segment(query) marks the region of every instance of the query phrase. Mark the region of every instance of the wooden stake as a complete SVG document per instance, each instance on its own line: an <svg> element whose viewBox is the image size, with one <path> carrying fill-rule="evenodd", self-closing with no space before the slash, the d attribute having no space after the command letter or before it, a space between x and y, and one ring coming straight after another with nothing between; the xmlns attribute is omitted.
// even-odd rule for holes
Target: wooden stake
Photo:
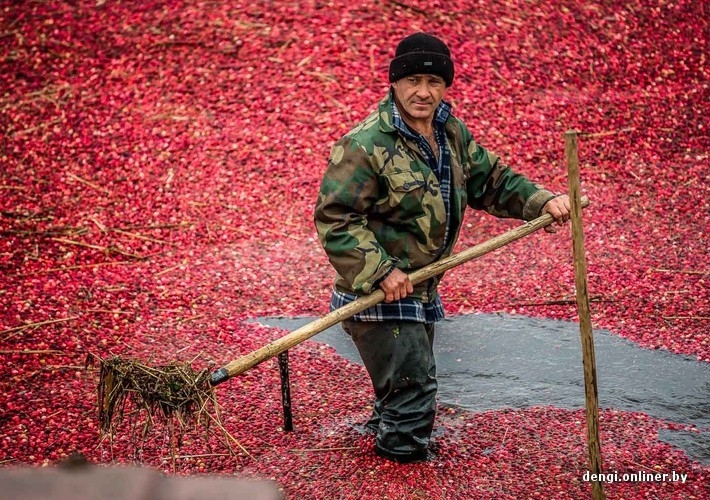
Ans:
<svg viewBox="0 0 710 500"><path fill-rule="evenodd" d="M590 472L597 479L602 472L602 463L598 421L598 401L596 369L594 345L587 286L587 275L583 228L582 223L580 185L577 142L577 131L570 130L565 133L565 151L568 167L568 182L571 210L576 296L580 325L585 387L588 452ZM597 500L604 500L605 496L602 483L598 479L592 482L592 499Z"/></svg>
<svg viewBox="0 0 710 500"><path fill-rule="evenodd" d="M278 360L281 382L284 432L289 432L293 431L293 422L291 398L290 387L288 349L278 355Z"/></svg>

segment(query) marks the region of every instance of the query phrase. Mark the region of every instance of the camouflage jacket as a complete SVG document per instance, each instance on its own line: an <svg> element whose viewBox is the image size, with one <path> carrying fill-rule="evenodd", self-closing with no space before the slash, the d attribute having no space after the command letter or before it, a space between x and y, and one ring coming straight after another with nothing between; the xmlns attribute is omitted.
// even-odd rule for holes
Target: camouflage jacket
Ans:
<svg viewBox="0 0 710 500"><path fill-rule="evenodd" d="M459 233L466 207L483 210L495 216L530 220L538 216L545 203L555 195L515 173L494 154L477 144L462 121L451 115L445 124L446 138L451 154L451 209L450 232L446 248L441 248L444 243L447 223L444 202L438 187L438 181L414 141L405 138L392 126L391 93L379 103L378 109L333 145L320 190L314 215L318 235L330 261L337 272L336 289L361 295L372 293L379 282L394 266L408 273L451 254ZM414 286L413 298L428 302L434 299L440 276Z"/></svg>

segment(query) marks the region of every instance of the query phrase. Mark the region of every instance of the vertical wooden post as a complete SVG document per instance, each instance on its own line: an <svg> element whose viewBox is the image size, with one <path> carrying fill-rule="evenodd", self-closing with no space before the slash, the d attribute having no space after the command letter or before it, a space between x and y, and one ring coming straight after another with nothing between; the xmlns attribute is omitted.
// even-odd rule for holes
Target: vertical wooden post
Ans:
<svg viewBox="0 0 710 500"><path fill-rule="evenodd" d="M565 133L565 151L568 168L568 183L571 208L571 223L572 227L576 298L579 318L584 371L587 436L590 474L602 474L602 463L598 419L598 396L594 345L587 286L587 275L582 216L577 138L577 131L571 130ZM601 500L605 499L603 485L598 479L592 482L592 499Z"/></svg>
<svg viewBox="0 0 710 500"><path fill-rule="evenodd" d="M289 365L288 349L278 355L278 360L281 382L282 400L284 427L284 431L288 432L293 431L293 425L291 399L290 388Z"/></svg>

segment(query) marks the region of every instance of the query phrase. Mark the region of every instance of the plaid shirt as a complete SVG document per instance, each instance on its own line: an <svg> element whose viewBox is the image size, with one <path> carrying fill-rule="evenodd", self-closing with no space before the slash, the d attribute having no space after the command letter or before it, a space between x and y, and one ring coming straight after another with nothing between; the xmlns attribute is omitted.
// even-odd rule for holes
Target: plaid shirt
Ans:
<svg viewBox="0 0 710 500"><path fill-rule="evenodd" d="M445 315L442 301L437 294L435 298L432 302L424 303L418 300L406 298L401 300L389 303L380 302L374 306L352 316L351 320L360 321L395 321L399 320L423 323L432 323L443 320ZM332 311L340 307L344 306L357 299L358 295L333 290L330 305L330 310Z"/></svg>
<svg viewBox="0 0 710 500"><path fill-rule="evenodd" d="M451 190L450 151L446 142L445 131L445 124L451 112L451 106L442 100L434 114L434 131L439 150L438 161L426 138L422 135L411 130L402 119L393 99L392 100L392 125L405 137L415 141L438 180L446 211L447 220L450 220L451 200ZM426 323L432 323L443 320L445 315L442 301L437 294L431 302L423 303L418 300L406 298L395 302L387 303L382 302L355 315L350 319L358 321L386 321L399 320ZM354 294L333 290L330 306L331 311L348 304L359 297ZM444 251L449 240L449 225L447 224L444 241L440 249L440 253Z"/></svg>

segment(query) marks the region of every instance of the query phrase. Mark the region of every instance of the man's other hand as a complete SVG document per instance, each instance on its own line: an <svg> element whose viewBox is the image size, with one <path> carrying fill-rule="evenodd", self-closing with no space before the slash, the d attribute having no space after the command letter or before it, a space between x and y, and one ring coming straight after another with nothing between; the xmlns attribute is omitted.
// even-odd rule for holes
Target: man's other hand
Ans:
<svg viewBox="0 0 710 500"><path fill-rule="evenodd" d="M394 269L379 285L381 289L385 292L385 302L388 303L402 299L413 292L413 285L408 276L408 275L399 269Z"/></svg>
<svg viewBox="0 0 710 500"><path fill-rule="evenodd" d="M554 218L556 226L562 226L570 219L570 200L567 194L555 197L546 203L542 210L542 214L549 213ZM557 233L557 227L553 224L545 227L545 231L549 233Z"/></svg>

